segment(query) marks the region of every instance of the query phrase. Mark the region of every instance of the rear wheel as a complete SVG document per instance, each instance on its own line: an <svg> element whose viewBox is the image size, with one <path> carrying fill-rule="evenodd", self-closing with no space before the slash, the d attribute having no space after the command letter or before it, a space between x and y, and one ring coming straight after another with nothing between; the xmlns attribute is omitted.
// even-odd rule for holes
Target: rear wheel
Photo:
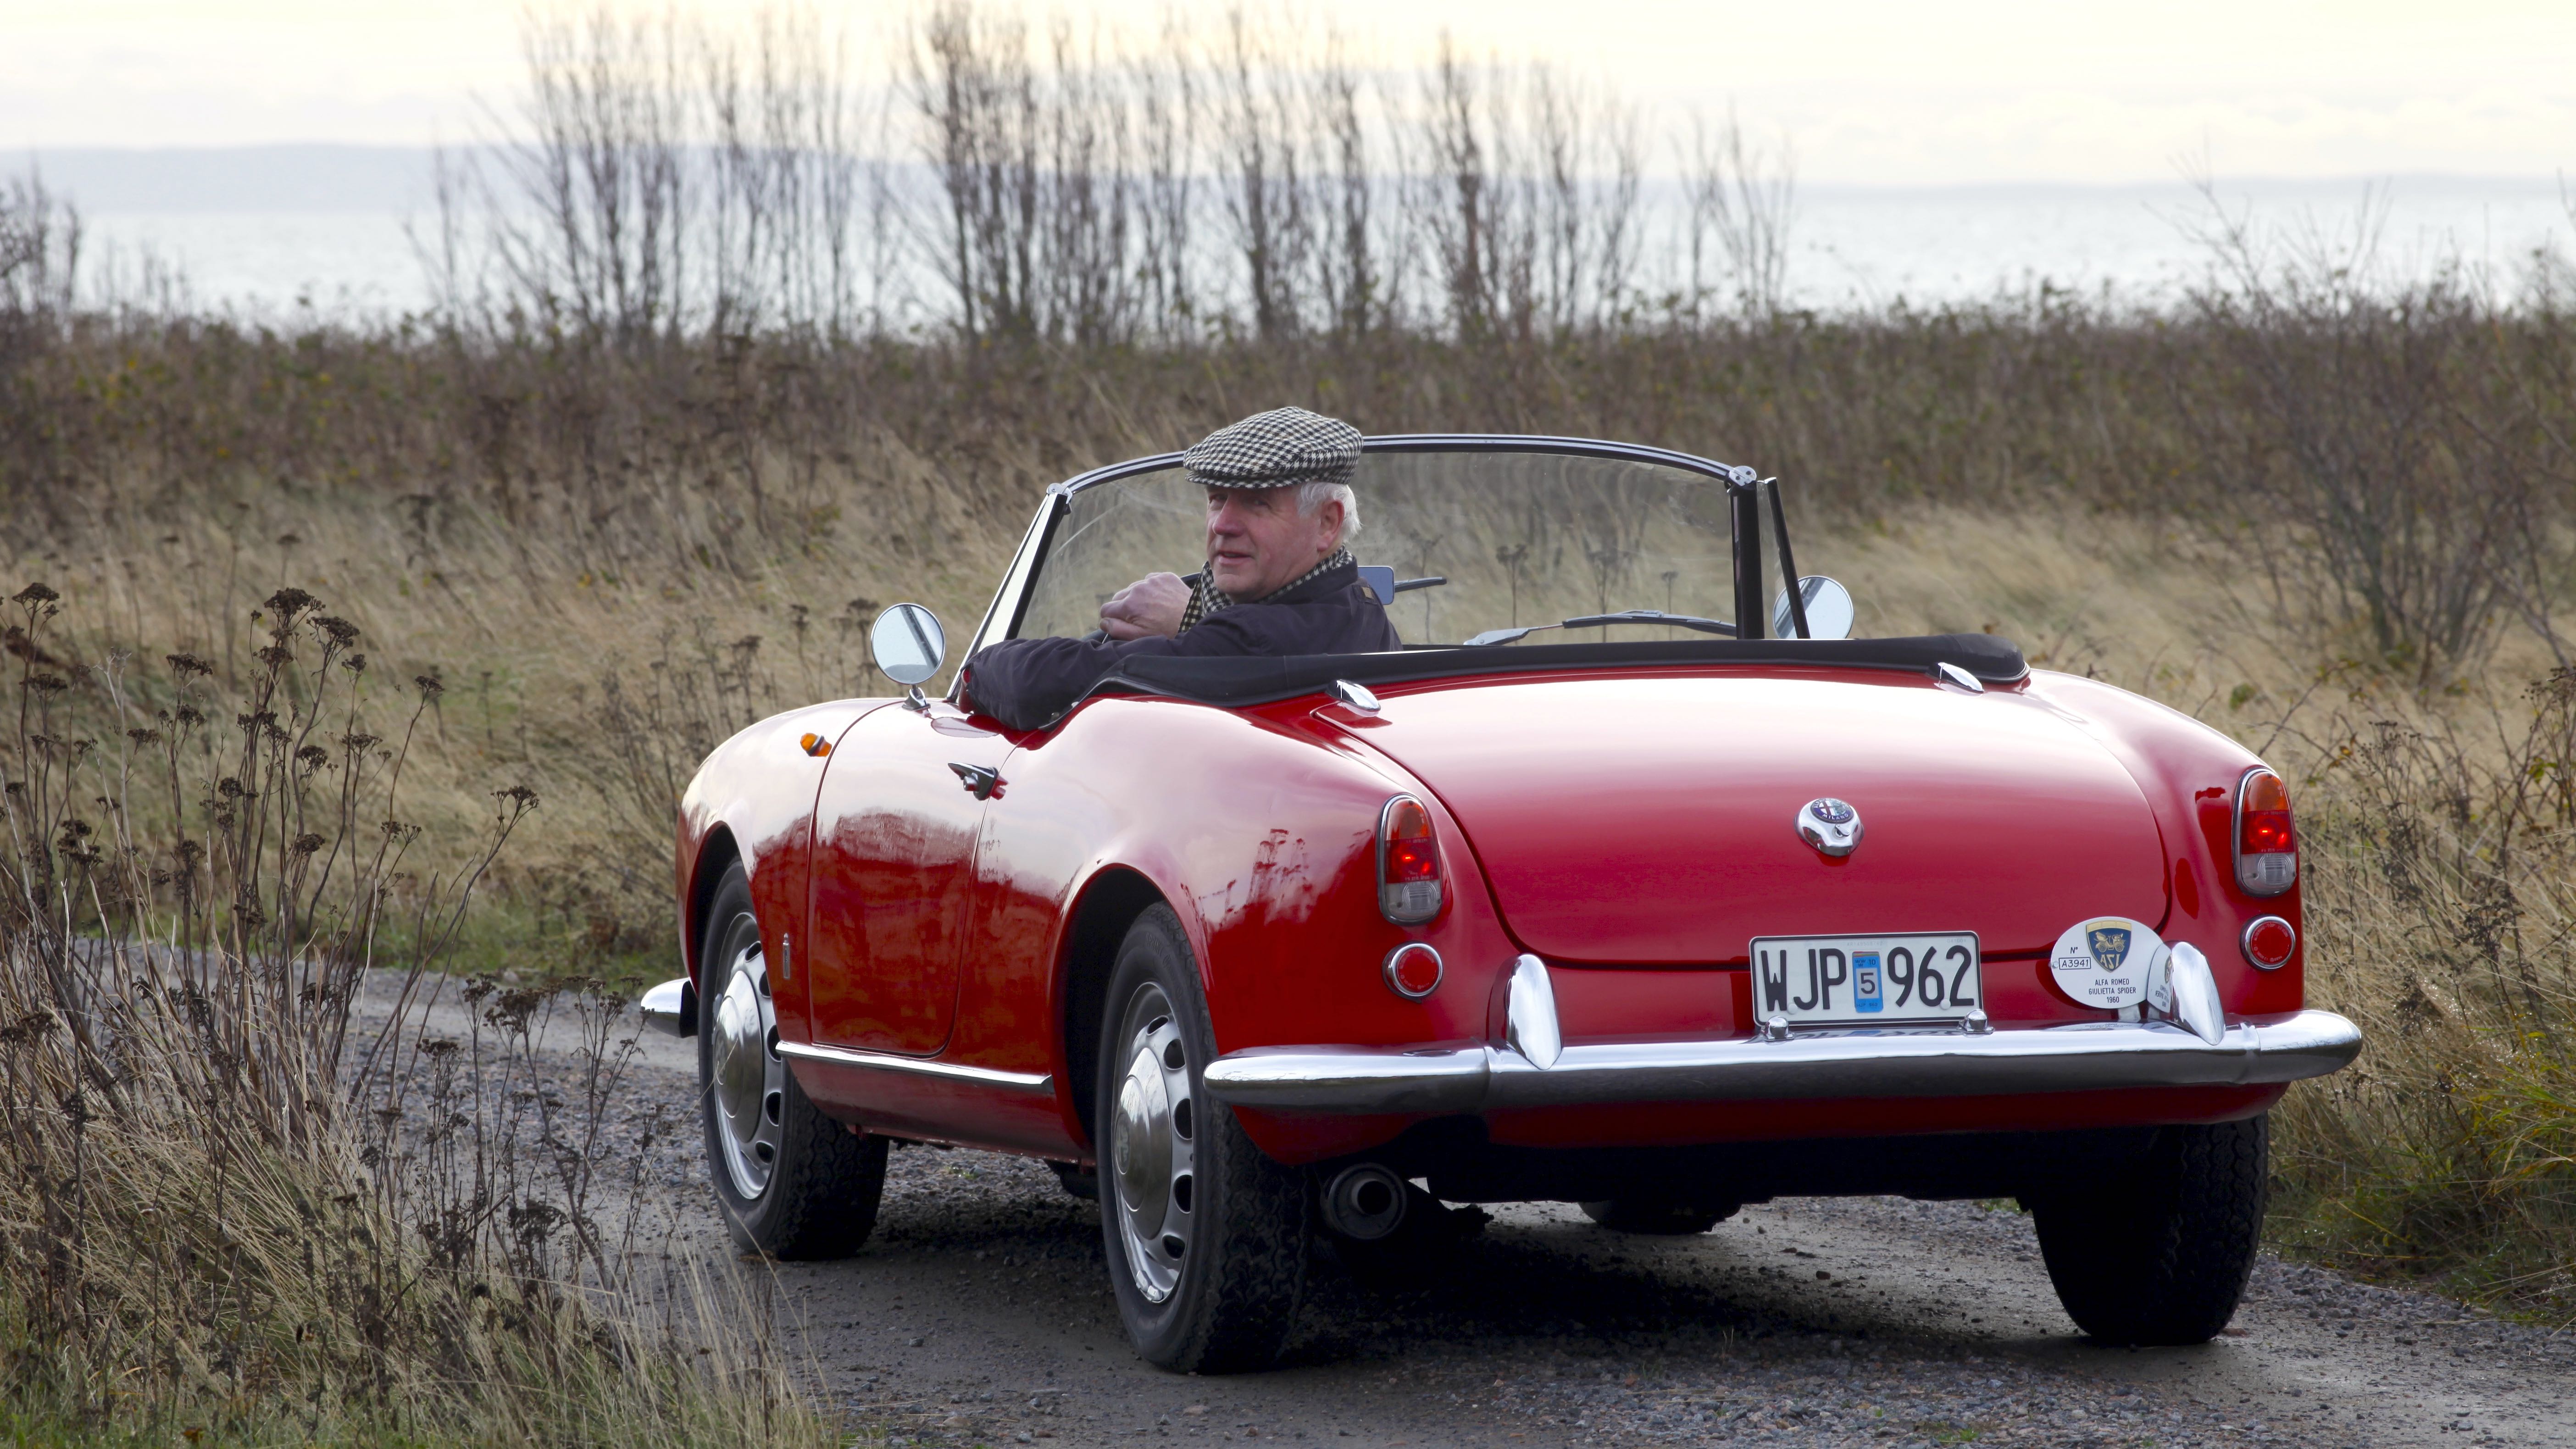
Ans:
<svg viewBox="0 0 2576 1449"><path fill-rule="evenodd" d="M1612 1230L1639 1234L1685 1236L1705 1233L1737 1211L1738 1205L1697 1206L1650 1198L1622 1198L1579 1203L1581 1211L1594 1222Z"/></svg>
<svg viewBox="0 0 2576 1449"><path fill-rule="evenodd" d="M2222 1331L2236 1309L2258 1250L2268 1171L2268 1118L2260 1116L2236 1122L2163 1128L2136 1169L2088 1192L2058 1192L2029 1203L2046 1264L2065 1310L2083 1331L2104 1342L2132 1345L2184 1345L2205 1342Z"/></svg>
<svg viewBox="0 0 2576 1449"><path fill-rule="evenodd" d="M1287 1338L1303 1288L1307 1206L1302 1175L1271 1160L1250 1141L1232 1111L1203 1094L1202 1075L1215 1050L1195 959L1172 911L1158 904L1139 917L1121 945L1106 1000L1094 1121L1105 1140L1100 1176L1105 1258L1123 1323L1140 1354L1160 1367L1183 1372L1233 1372L1268 1367Z"/></svg>
<svg viewBox="0 0 2576 1449"><path fill-rule="evenodd" d="M717 885L700 959L700 1091L705 1141L716 1195L737 1248L785 1259L830 1259L855 1253L872 1231L881 1198L887 1150L884 1138L859 1136L819 1111L808 1099L781 1057L761 938L743 869L737 861Z"/></svg>

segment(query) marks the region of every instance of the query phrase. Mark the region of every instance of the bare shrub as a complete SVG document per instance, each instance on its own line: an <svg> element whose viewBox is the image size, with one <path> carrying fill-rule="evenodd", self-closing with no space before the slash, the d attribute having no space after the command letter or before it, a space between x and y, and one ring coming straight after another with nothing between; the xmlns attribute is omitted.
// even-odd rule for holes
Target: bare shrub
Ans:
<svg viewBox="0 0 2576 1449"><path fill-rule="evenodd" d="M14 370L12 363L24 352L52 339L71 321L77 298L75 288L83 231L78 211L46 189L40 172L31 168L25 177L12 178L0 193L0 379Z"/></svg>
<svg viewBox="0 0 2576 1449"><path fill-rule="evenodd" d="M2191 319L2222 368L2182 380L2179 390L2212 451L2205 479L2214 503L2247 523L2238 552L2264 570L2285 618L2354 625L2364 655L2429 687L2480 665L2516 605L2547 634L2548 592L2566 574L2565 477L2551 478L2542 459L2549 440L2563 435L2564 402L2532 391L2528 365L2508 338L2531 335L2525 322L2500 315L2460 273L2397 289L2377 283L2372 266L2385 204L2368 201L2345 233L2316 228L2276 246L2242 213L2227 213L2203 185L2209 203L2208 248L2221 273L2191 298ZM2338 606L2314 612L2298 602L2320 592Z"/></svg>
<svg viewBox="0 0 2576 1449"><path fill-rule="evenodd" d="M111 1432L430 1438L563 1442L763 1443L820 1437L809 1412L785 1393L756 1320L701 1283L663 1294L658 1325L630 1267L631 1230L603 1217L594 1177L613 1152L601 1110L622 1088L616 1002L577 1001L580 1072L570 1101L538 1077L531 1018L555 1006L546 990L466 993L494 1034L465 1043L426 1032L401 1008L435 980L483 875L538 802L523 785L490 796L483 835L449 870L423 876L408 858L422 828L404 819L403 777L438 681L374 690L359 631L299 588L278 589L262 603L256 668L227 691L210 662L184 651L139 674L115 657L81 668L58 654L59 594L37 583L9 599L15 721L0 739L0 1317L11 1338L0 1390L14 1407ZM357 1003L371 972L393 985L398 1007L374 1031L358 1032Z"/></svg>
<svg viewBox="0 0 2576 1449"><path fill-rule="evenodd" d="M1724 124L1715 127L1696 115L1680 156L1686 209L1686 288L1681 292L1682 310L1693 322L1703 319L1708 301L1731 290L1734 309L1747 317L1768 317L1780 312L1785 294L1795 195L1795 159L1785 138L1770 148L1752 141L1731 106ZM1728 284L1720 286L1716 262L1723 256Z"/></svg>
<svg viewBox="0 0 2576 1449"><path fill-rule="evenodd" d="M77 288L83 232L78 211L46 189L40 172L31 168L26 176L11 178L0 192L0 456L24 459L39 467L61 468L61 442L36 408L26 374L70 337L79 298ZM10 501L17 506L46 507L49 501L21 493ZM0 496L8 496L9 474L21 470L0 463Z"/></svg>

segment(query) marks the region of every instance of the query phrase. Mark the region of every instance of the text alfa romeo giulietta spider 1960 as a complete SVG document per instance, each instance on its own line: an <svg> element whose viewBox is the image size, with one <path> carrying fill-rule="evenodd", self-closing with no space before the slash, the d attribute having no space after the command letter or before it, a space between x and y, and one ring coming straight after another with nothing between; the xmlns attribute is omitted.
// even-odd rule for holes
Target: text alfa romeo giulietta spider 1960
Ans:
<svg viewBox="0 0 2576 1449"><path fill-rule="evenodd" d="M718 747L684 794L676 866L687 976L647 995L647 1019L698 1040L713 1189L741 1245L787 1258L852 1252L872 1229L890 1140L957 1144L1041 1157L1101 1205L1105 1258L1126 1329L1147 1359L1177 1370L1261 1367L1290 1334L1315 1234L1366 1262L1465 1203L1556 1200L1627 1231L1702 1232L1746 1203L1800 1193L2020 1198L2074 1323L2117 1343L2196 1343L2226 1325L2256 1254L2266 1175L2266 1114L2293 1081L2339 1069L2361 1048L2351 1023L2303 1004L2297 839L2282 779L2218 731L2104 682L2035 670L1994 635L1854 638L1843 586L1797 572L1776 485L1749 469L1643 446L1509 435L1369 438L1357 471L1361 555L1402 558L1420 578L1363 567L1405 640L1402 650L1342 656L1135 659L1057 717L1020 729L919 689L944 666L945 638L926 609L895 605L873 632L877 665L906 696L821 703L768 718ZM1202 498L1173 454L1100 469L1050 488L970 643L1087 633L1118 586L1204 557ZM1765 552L1796 585L1764 607Z"/></svg>

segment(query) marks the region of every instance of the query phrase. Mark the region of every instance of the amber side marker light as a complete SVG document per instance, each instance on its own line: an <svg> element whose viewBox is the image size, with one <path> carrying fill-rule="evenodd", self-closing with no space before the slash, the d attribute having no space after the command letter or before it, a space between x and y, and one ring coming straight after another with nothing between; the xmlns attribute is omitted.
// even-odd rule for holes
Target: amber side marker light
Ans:
<svg viewBox="0 0 2576 1449"><path fill-rule="evenodd" d="M2250 923L2244 931L2241 942L2244 953L2251 964L2262 970L2277 970L2288 962L2295 950L2297 942L2296 929L2280 916L2264 916Z"/></svg>
<svg viewBox="0 0 2576 1449"><path fill-rule="evenodd" d="M2260 897L2276 896L2289 890L2298 877L2297 841L2286 787L2278 775L2268 769L2258 768L2247 773L2238 789L2234 819L2234 866L2237 885L2248 894Z"/></svg>
<svg viewBox="0 0 2576 1449"><path fill-rule="evenodd" d="M1437 844L1428 810L1412 796L1400 795L1389 799L1382 810L1377 843L1377 863L1381 912L1389 920L1403 925L1427 922L1438 914L1443 902L1442 872Z"/></svg>
<svg viewBox="0 0 2576 1449"><path fill-rule="evenodd" d="M831 750L830 742L824 737L814 733L805 733L800 740L800 747L808 756L819 757L827 756Z"/></svg>

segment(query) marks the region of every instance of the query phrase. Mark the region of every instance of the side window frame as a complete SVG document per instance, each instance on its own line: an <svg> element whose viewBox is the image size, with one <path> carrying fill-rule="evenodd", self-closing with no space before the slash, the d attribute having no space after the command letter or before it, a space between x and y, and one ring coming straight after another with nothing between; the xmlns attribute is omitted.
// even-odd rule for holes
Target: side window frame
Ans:
<svg viewBox="0 0 2576 1449"><path fill-rule="evenodd" d="M1026 533L992 601L952 672L945 698L960 703L964 663L980 648L999 639L1013 637L1026 606L1028 589L1057 525L1068 511L1068 493L1060 488L1050 490Z"/></svg>

